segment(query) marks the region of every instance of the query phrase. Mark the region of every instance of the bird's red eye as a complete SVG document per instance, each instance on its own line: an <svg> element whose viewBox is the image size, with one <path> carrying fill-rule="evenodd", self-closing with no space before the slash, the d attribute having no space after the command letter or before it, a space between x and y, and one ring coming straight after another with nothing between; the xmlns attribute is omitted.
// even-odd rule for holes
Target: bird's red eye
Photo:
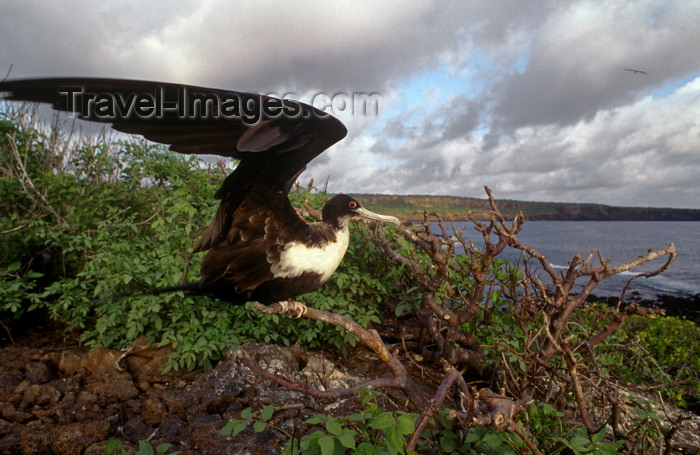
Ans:
<svg viewBox="0 0 700 455"><path fill-rule="evenodd" d="M353 209L357 208L358 205L357 202L353 201L350 201L348 204L349 208Z"/></svg>

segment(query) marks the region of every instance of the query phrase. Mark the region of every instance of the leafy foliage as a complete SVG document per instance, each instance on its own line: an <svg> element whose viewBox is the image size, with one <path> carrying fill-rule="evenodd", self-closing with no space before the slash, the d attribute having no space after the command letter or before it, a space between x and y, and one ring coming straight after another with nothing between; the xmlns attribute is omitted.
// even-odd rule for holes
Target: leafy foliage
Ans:
<svg viewBox="0 0 700 455"><path fill-rule="evenodd" d="M269 404L257 413L250 408L243 409L240 419L232 419L221 428L220 433L234 438L251 427L256 434L271 429L285 434L288 439L282 454L317 454L324 455L349 453L362 454L389 454L393 455L411 453L405 450L407 436L413 433L418 414L399 411L385 411L379 403L384 393L371 389L361 388L359 394L364 410L339 418L328 414L315 414L303 422L308 430L305 434L293 435L285 431L273 418L275 407ZM516 455L528 451L524 440L516 434L491 428L473 428L466 431L457 428L446 412L442 412L432 426L422 433L417 449L419 453L431 453L440 454L461 453L495 455ZM543 402L529 406L526 417L532 438L543 453L560 453L568 451L576 454L595 453L611 455L617 453L622 443L607 441L605 428L590 437L583 426L569 427L564 415ZM659 420L652 412L648 417ZM520 424L523 431L527 430Z"/></svg>
<svg viewBox="0 0 700 455"><path fill-rule="evenodd" d="M165 443L160 444L154 449L152 445L146 440L140 440L138 443L138 448L134 455L153 455L160 454L177 455L181 453L180 451L169 451L173 444ZM122 441L114 439L108 442L105 446L105 455L123 455L127 453L127 451Z"/></svg>
<svg viewBox="0 0 700 455"><path fill-rule="evenodd" d="M330 345L342 350L356 341L343 331L311 320L292 321L287 318L261 316L248 305L233 306L204 297L190 297L179 293L147 295L148 291L196 279L204 252L193 256L190 250L212 218L218 203L212 197L231 168L226 162L206 167L195 157L179 155L146 141L122 140L98 142L59 143L59 125L44 133L31 125L31 115L5 114L0 125L0 189L13 197L0 199L0 298L0 321L9 326L28 311L44 308L52 317L80 330L86 345L124 348L141 335L158 342L172 342L176 351L168 368L208 368L229 349L242 341L257 340L288 345L298 343L309 348ZM369 257L380 253L365 237L367 230L361 225L353 234L353 252L323 290L303 296L304 302L349 316L362 324L378 321L378 307L389 288L383 278L397 274L391 264L376 265ZM297 206L306 203L319 210L327 196L296 187L290 196Z"/></svg>
<svg viewBox="0 0 700 455"><path fill-rule="evenodd" d="M700 404L700 347L697 342L700 338L700 327L692 321L675 317L642 317L635 315L627 319L597 350L599 365L607 372L631 384L642 386L653 384L666 385L660 389L665 399L674 404L683 407ZM612 317L610 309L601 304L592 304L583 308L575 314L574 326L581 328L580 336L584 338L589 337Z"/></svg>
<svg viewBox="0 0 700 455"><path fill-rule="evenodd" d="M363 454L405 454L406 436L413 433L416 415L399 411L391 412L382 410L375 398L384 395L380 392L363 388L359 394L364 408L363 412L338 418L325 414L317 414L307 419L304 423L318 429L302 436L298 440L285 432L289 438L282 454L294 454L298 453L327 455L348 453ZM245 408L241 413L241 419L232 419L219 431L223 434L235 437L247 428L252 423L254 432L259 433L270 427L280 431L284 431L270 423L275 410L271 404L260 411L259 416L253 417L252 408Z"/></svg>
<svg viewBox="0 0 700 455"><path fill-rule="evenodd" d="M19 319L40 310L74 328L80 328L86 345L124 348L142 334L153 342L172 343L175 350L167 369L208 368L236 343L253 340L314 348L330 345L343 352L358 341L342 329L310 319L291 320L276 315L262 316L249 305L232 306L206 297L195 298L179 293L148 295L148 291L196 279L203 255L190 252L212 217L217 203L211 197L231 168L226 162L207 167L195 158L178 155L145 141L60 140L60 124L41 132L22 111L0 116L0 191L13 197L0 198L0 321L7 330ZM323 289L300 297L303 303L346 316L363 325L380 322L380 314L387 310L399 318L415 318L432 341L426 352L474 375L475 382L491 380L507 400L529 396L535 400L508 430L461 425L445 411L431 417L416 449L441 453L520 453L534 447L544 453L615 453L624 441L607 433L599 421L581 425L586 403L573 404L572 387L580 403L583 394L573 386L583 377L589 385L614 379L642 385L662 382L667 399L682 406L698 400L700 360L697 346L698 326L685 320L630 315L587 354L583 345L622 314L617 310L583 305L583 297L556 291L575 281L573 275L554 286L537 286L526 271L495 257L506 244L492 244L489 251L470 250L462 238L467 255L454 254L454 243L447 234L433 235L427 221L413 231L388 230L374 238L365 224L356 226L347 257ZM406 438L421 421L419 415L381 409L373 391L362 394L363 412L341 417L318 414L305 422L320 428L296 442L305 453L405 453ZM664 437L660 417L646 403L630 399L633 430L639 445L650 447ZM272 425L273 407L269 406L254 417L250 409L221 429L233 437L251 424L257 433ZM319 210L326 196L296 187L290 195L296 207L305 204ZM618 392L592 387L591 402ZM382 239L403 262L386 258ZM143 442L138 453L155 453L149 443ZM487 238L493 226L480 226ZM110 449L124 450L116 441Z"/></svg>

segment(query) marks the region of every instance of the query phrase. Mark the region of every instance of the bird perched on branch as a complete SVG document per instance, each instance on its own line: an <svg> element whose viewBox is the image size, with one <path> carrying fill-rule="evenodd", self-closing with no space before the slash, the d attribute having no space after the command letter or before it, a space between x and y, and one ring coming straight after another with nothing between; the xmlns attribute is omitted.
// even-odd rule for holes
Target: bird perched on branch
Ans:
<svg viewBox="0 0 700 455"><path fill-rule="evenodd" d="M373 213L363 208L358 201L348 195L337 195L324 204L321 222L307 223L298 216L287 195L295 180L311 160L346 135L347 130L337 118L304 103L254 94L192 86L131 80L70 78L0 81L0 92L4 93L4 99L48 103L55 109L75 113L81 119L109 123L117 131L141 135L149 140L169 145L171 150L187 154L213 154L240 160L237 166L214 196L221 201L214 218L195 248L195 252L209 250L202 263L200 281L162 290L206 294L237 304L253 301L269 304L315 290L328 280L343 258L349 242L349 220L355 216L398 224L398 219Z"/></svg>

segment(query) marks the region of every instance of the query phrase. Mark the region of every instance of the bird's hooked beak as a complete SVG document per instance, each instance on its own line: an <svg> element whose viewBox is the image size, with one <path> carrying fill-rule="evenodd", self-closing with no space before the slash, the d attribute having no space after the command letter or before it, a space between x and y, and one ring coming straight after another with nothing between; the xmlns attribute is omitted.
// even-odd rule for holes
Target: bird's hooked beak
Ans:
<svg viewBox="0 0 700 455"><path fill-rule="evenodd" d="M393 216L381 215L370 211L362 207L358 207L352 211L359 216L368 219L383 222L393 223L397 225L401 225L399 219Z"/></svg>

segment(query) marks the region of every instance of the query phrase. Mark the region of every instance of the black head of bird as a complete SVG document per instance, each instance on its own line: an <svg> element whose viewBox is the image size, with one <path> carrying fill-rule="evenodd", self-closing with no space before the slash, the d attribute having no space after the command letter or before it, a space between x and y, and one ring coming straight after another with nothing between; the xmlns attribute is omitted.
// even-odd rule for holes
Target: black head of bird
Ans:
<svg viewBox="0 0 700 455"><path fill-rule="evenodd" d="M298 216L287 196L292 184L312 159L345 136L347 131L339 120L304 103L253 94L192 86L130 80L62 78L6 81L0 84L5 99L49 103L56 109L71 112L87 120L110 123L114 129L126 133L139 134L152 141L167 144L176 152L192 154L214 154L239 160L239 164L225 180L215 196L221 200L216 215L193 251L209 250L203 261L200 279L196 282L166 289L211 295L233 303L241 303L252 300L268 303L288 299L314 290L326 282L342 260L349 242L348 220L356 216L398 224L398 219L373 213L363 208L357 200L345 195L335 196L326 203L322 211L322 221L307 223Z"/></svg>
<svg viewBox="0 0 700 455"><path fill-rule="evenodd" d="M371 220L386 222L398 223L397 217L381 215L370 211L362 207L358 201L351 197L346 195L341 194L335 196L324 205L322 212L322 221L338 229L347 225L347 222L353 217L362 217Z"/></svg>

